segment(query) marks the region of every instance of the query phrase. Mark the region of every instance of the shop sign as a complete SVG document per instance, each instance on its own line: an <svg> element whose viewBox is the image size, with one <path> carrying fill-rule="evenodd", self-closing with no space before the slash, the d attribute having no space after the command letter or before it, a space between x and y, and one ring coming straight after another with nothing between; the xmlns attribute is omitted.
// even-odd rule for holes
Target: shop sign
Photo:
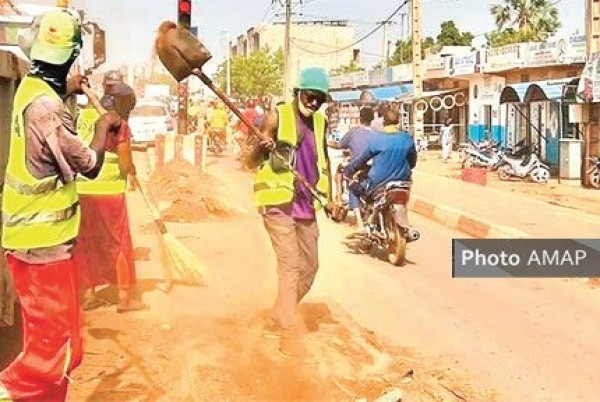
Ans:
<svg viewBox="0 0 600 402"><path fill-rule="evenodd" d="M596 53L591 56L582 73L577 90L577 101L580 103L595 103L600 102L600 53Z"/></svg>
<svg viewBox="0 0 600 402"><path fill-rule="evenodd" d="M522 54L524 49L522 48L521 44L513 44L487 50L486 59L485 71L502 71L523 66L524 62L524 58Z"/></svg>
<svg viewBox="0 0 600 402"><path fill-rule="evenodd" d="M563 54L566 52L565 44L564 40L559 42L541 42L529 43L528 48L528 67L534 67L557 64L558 62L558 56L559 52ZM561 48L557 47L558 43L561 43Z"/></svg>
<svg viewBox="0 0 600 402"><path fill-rule="evenodd" d="M445 66L445 59L438 55L434 55L436 56L431 56L426 58L425 62L427 71L440 70L444 70Z"/></svg>
<svg viewBox="0 0 600 402"><path fill-rule="evenodd" d="M470 53L465 55L455 55L451 57L448 70L448 76L469 75L475 73L476 62L477 60L476 53Z"/></svg>

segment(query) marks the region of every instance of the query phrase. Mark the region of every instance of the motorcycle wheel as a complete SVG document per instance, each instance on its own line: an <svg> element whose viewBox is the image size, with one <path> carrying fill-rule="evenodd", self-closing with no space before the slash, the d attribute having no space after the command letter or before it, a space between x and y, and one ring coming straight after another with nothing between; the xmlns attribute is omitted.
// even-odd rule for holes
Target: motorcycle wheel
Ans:
<svg viewBox="0 0 600 402"><path fill-rule="evenodd" d="M475 160L471 157L470 156L463 159L462 164L462 168L464 169L471 168L475 166Z"/></svg>
<svg viewBox="0 0 600 402"><path fill-rule="evenodd" d="M530 176L533 181L537 183L546 183L550 177L550 172L548 169L541 167L536 167L530 172Z"/></svg>
<svg viewBox="0 0 600 402"><path fill-rule="evenodd" d="M510 180L511 176L510 172L509 171L509 167L506 165L505 165L498 168L498 176L500 180L505 181Z"/></svg>
<svg viewBox="0 0 600 402"><path fill-rule="evenodd" d="M596 170L595 170L591 172L590 172L588 176L590 185L594 188L599 189L600 187L600 171Z"/></svg>
<svg viewBox="0 0 600 402"><path fill-rule="evenodd" d="M403 234L401 228L397 224L392 214L391 213L386 216L386 230L388 235L387 248L388 261L395 266L399 266L404 264L407 241Z"/></svg>

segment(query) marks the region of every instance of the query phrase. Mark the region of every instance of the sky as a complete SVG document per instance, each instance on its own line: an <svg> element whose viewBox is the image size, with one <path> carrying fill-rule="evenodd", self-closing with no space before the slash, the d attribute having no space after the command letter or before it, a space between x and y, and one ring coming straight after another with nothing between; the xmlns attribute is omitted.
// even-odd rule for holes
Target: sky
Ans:
<svg viewBox="0 0 600 402"><path fill-rule="evenodd" d="M108 58L101 70L129 63L143 63L150 59L156 30L163 20L176 20L177 0L71 0L70 4L85 11L88 19L96 22L106 31ZM271 7L271 0L193 0L192 13L192 25L198 27L199 37L213 55L213 59L205 66L205 71L210 74L226 56L226 37L233 39L263 21L282 20L282 6ZM293 18L316 19L347 19L355 26L357 39L377 26L375 22L387 19L402 2L401 0L302 0L294 0L294 9L298 14ZM437 36L441 21L454 20L461 31L470 31L476 35L476 41L485 41L483 34L493 29L493 20L489 11L490 5L504 0L422 0L423 36ZM555 0L562 26L558 34L570 35L578 29L584 33L585 0ZM382 59L383 34L381 29L362 43L363 65L368 68ZM393 19L396 23L388 28L388 38L394 42L402 35L400 14ZM32 4L55 5L56 0L13 0L15 4L25 3ZM408 5L403 8L403 13L409 10ZM405 16L404 23L406 33L407 25Z"/></svg>

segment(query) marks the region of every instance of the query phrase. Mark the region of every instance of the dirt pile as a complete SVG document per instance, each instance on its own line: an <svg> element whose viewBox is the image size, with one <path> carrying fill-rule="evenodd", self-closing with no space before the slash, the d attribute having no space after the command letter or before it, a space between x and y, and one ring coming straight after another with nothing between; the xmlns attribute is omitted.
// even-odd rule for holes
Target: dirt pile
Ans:
<svg viewBox="0 0 600 402"><path fill-rule="evenodd" d="M228 198L223 185L216 177L200 172L198 168L183 160L172 160L153 173L149 180L148 189L151 200L158 206L163 220L174 222L196 222L208 219L213 216L223 218L232 216L236 211L229 205Z"/></svg>

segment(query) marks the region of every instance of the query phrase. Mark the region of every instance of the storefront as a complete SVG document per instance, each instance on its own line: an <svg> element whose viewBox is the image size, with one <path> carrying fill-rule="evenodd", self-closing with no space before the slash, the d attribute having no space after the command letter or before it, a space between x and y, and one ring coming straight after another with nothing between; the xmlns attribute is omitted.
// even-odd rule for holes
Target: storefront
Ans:
<svg viewBox="0 0 600 402"><path fill-rule="evenodd" d="M520 142L532 148L537 145L539 146L539 157L548 164L555 172L560 164L560 148L559 143L561 139L578 139L579 135L576 127L569 123L569 105L574 101L565 97L565 89L572 84L574 78L514 84L506 86L502 91L500 101L502 118L506 132L506 146L511 147Z"/></svg>

